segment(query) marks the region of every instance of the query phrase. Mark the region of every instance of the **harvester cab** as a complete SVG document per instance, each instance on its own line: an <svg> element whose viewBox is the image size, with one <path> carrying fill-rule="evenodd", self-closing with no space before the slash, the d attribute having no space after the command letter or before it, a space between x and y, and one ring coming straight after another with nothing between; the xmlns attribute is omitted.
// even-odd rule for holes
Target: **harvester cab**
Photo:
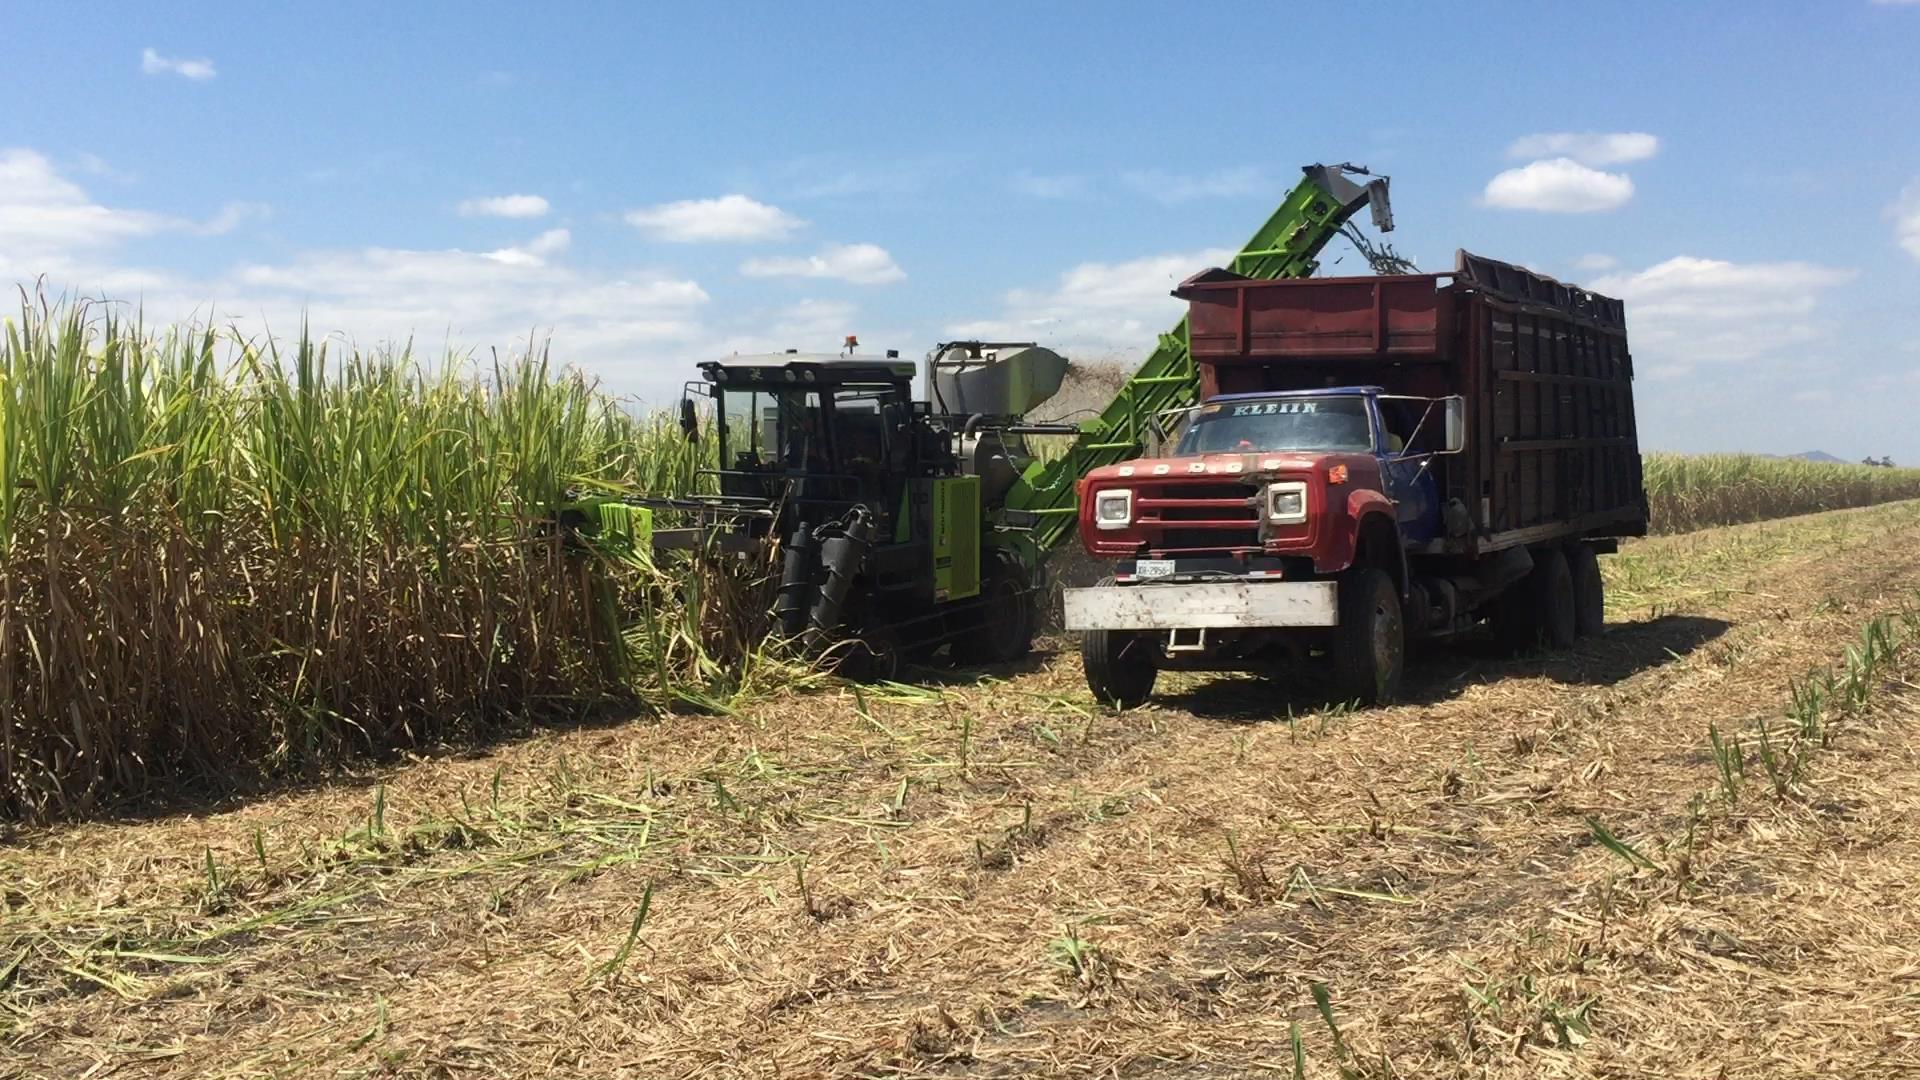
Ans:
<svg viewBox="0 0 1920 1080"><path fill-rule="evenodd" d="M914 365L891 355L883 360L793 352L760 356L740 356L699 365L706 383L688 389L712 398L718 467L714 472L722 498L783 508L782 518L837 516L860 504L882 524L891 525L904 482L922 466L938 469L938 454L929 454L924 423L918 423L910 396Z"/></svg>
<svg viewBox="0 0 1920 1080"><path fill-rule="evenodd" d="M652 533L655 549L712 545L744 552L777 542L781 567L772 611L778 631L822 653L841 643L865 661L928 655L947 642L962 663L1014 660L1031 647L1040 561L1026 522L1005 507L1005 496L1031 462L1023 437L1030 433L1075 434L1078 428L1025 423L1023 414L1056 392L1065 374L1066 358L1030 343L960 342L938 346L924 368L931 401L914 398L915 364L890 351L880 358L857 355L784 352L701 363L702 382L690 383L681 421L691 438L713 438L710 494L697 500L707 520L696 527ZM711 415L711 431L700 431L700 414Z"/></svg>

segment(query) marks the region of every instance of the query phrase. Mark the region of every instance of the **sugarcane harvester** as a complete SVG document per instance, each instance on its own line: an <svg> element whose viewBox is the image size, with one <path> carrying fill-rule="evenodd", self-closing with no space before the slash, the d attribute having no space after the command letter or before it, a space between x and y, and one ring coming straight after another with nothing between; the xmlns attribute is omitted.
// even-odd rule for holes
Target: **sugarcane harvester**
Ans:
<svg viewBox="0 0 1920 1080"><path fill-rule="evenodd" d="M1024 439L1034 433L1070 434L1072 427L1024 424L1022 414L1057 390L1066 371L1066 358L1030 343L970 341L942 344L927 357L924 372L933 401L913 399L916 364L890 353L878 358L861 356L852 340L843 354L779 353L702 363L702 382L689 385L682 421L691 437L701 438L699 414L711 415L720 466L708 472L719 491L695 500L706 522L653 534L655 550L714 544L741 551L777 541L780 559L772 612L775 631L821 653L840 642L869 657L926 654L947 643L962 663L1016 659L1031 646L1038 561L1023 530L1004 523L1005 496L1032 460ZM699 396L710 398L710 410L693 406Z"/></svg>
<svg viewBox="0 0 1920 1080"><path fill-rule="evenodd" d="M1161 416L1195 405L1200 390L1183 318L1095 417L1071 423L1034 423L1027 418L1061 387L1069 362L1058 353L1031 342L955 341L935 346L920 369L891 350L878 357L860 354L853 338L840 353L739 356L703 363L681 402L681 425L689 439L713 439L717 467L705 471L704 493L681 499L587 500L576 515L586 533L650 543L656 558L672 550L762 551L778 545L778 582L772 605L773 630L818 654L879 660L928 658L944 646L959 663L1008 662L1028 653L1036 626L1045 557L1075 531L1077 481L1089 471L1137 455ZM1250 278L1310 277L1320 251L1362 206L1370 206L1376 229L1392 229L1385 177L1356 182L1357 166L1314 166L1233 260L1231 269ZM1045 434L1074 440L1059 456L1037 457L1027 439ZM654 528L653 512L682 520L678 528ZM918 374L926 397L912 393Z"/></svg>

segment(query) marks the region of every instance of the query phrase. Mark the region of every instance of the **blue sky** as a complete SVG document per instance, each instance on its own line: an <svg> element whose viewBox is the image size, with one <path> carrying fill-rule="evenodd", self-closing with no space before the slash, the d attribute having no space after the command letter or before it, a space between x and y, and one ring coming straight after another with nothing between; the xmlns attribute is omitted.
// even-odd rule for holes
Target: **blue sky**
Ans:
<svg viewBox="0 0 1920 1080"><path fill-rule="evenodd" d="M1393 176L1398 248L1428 269L1446 269L1460 246L1625 297L1638 364L1643 443L1656 448L1920 457L1920 3L1827 0L1803 4L1587 5L980 5L943 11L924 5L177 5L9 5L0 126L0 278L143 303L150 319L206 316L284 332L301 318L366 343L410 334L426 346L481 350L550 335L556 356L596 372L611 389L663 401L702 357L780 347L831 349L845 332L914 357L945 336L974 332L1030 336L1080 357L1137 357L1180 313L1165 289L1243 241L1310 161L1355 160ZM1330 272L1360 265L1344 246L1325 256Z"/></svg>

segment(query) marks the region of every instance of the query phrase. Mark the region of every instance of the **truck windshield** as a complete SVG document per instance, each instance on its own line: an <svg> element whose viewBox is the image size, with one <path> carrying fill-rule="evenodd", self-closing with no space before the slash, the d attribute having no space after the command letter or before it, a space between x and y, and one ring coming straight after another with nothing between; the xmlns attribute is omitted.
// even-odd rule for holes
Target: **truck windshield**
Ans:
<svg viewBox="0 0 1920 1080"><path fill-rule="evenodd" d="M1350 395L1311 398L1299 397L1261 401L1235 401L1204 405L1193 413L1175 449L1178 456L1218 453L1298 450L1363 452L1372 450L1373 442L1365 397Z"/></svg>

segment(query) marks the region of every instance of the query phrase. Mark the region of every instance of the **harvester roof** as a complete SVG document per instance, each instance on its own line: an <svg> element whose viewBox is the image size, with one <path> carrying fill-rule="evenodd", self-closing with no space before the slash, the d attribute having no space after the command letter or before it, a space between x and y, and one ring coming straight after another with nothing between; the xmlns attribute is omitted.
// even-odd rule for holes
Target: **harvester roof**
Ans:
<svg viewBox="0 0 1920 1080"><path fill-rule="evenodd" d="M808 383L889 382L913 377L916 369L913 362L893 356L882 358L844 354L787 352L783 353L737 355L721 360L701 363L699 367L707 381L719 383L759 382Z"/></svg>

